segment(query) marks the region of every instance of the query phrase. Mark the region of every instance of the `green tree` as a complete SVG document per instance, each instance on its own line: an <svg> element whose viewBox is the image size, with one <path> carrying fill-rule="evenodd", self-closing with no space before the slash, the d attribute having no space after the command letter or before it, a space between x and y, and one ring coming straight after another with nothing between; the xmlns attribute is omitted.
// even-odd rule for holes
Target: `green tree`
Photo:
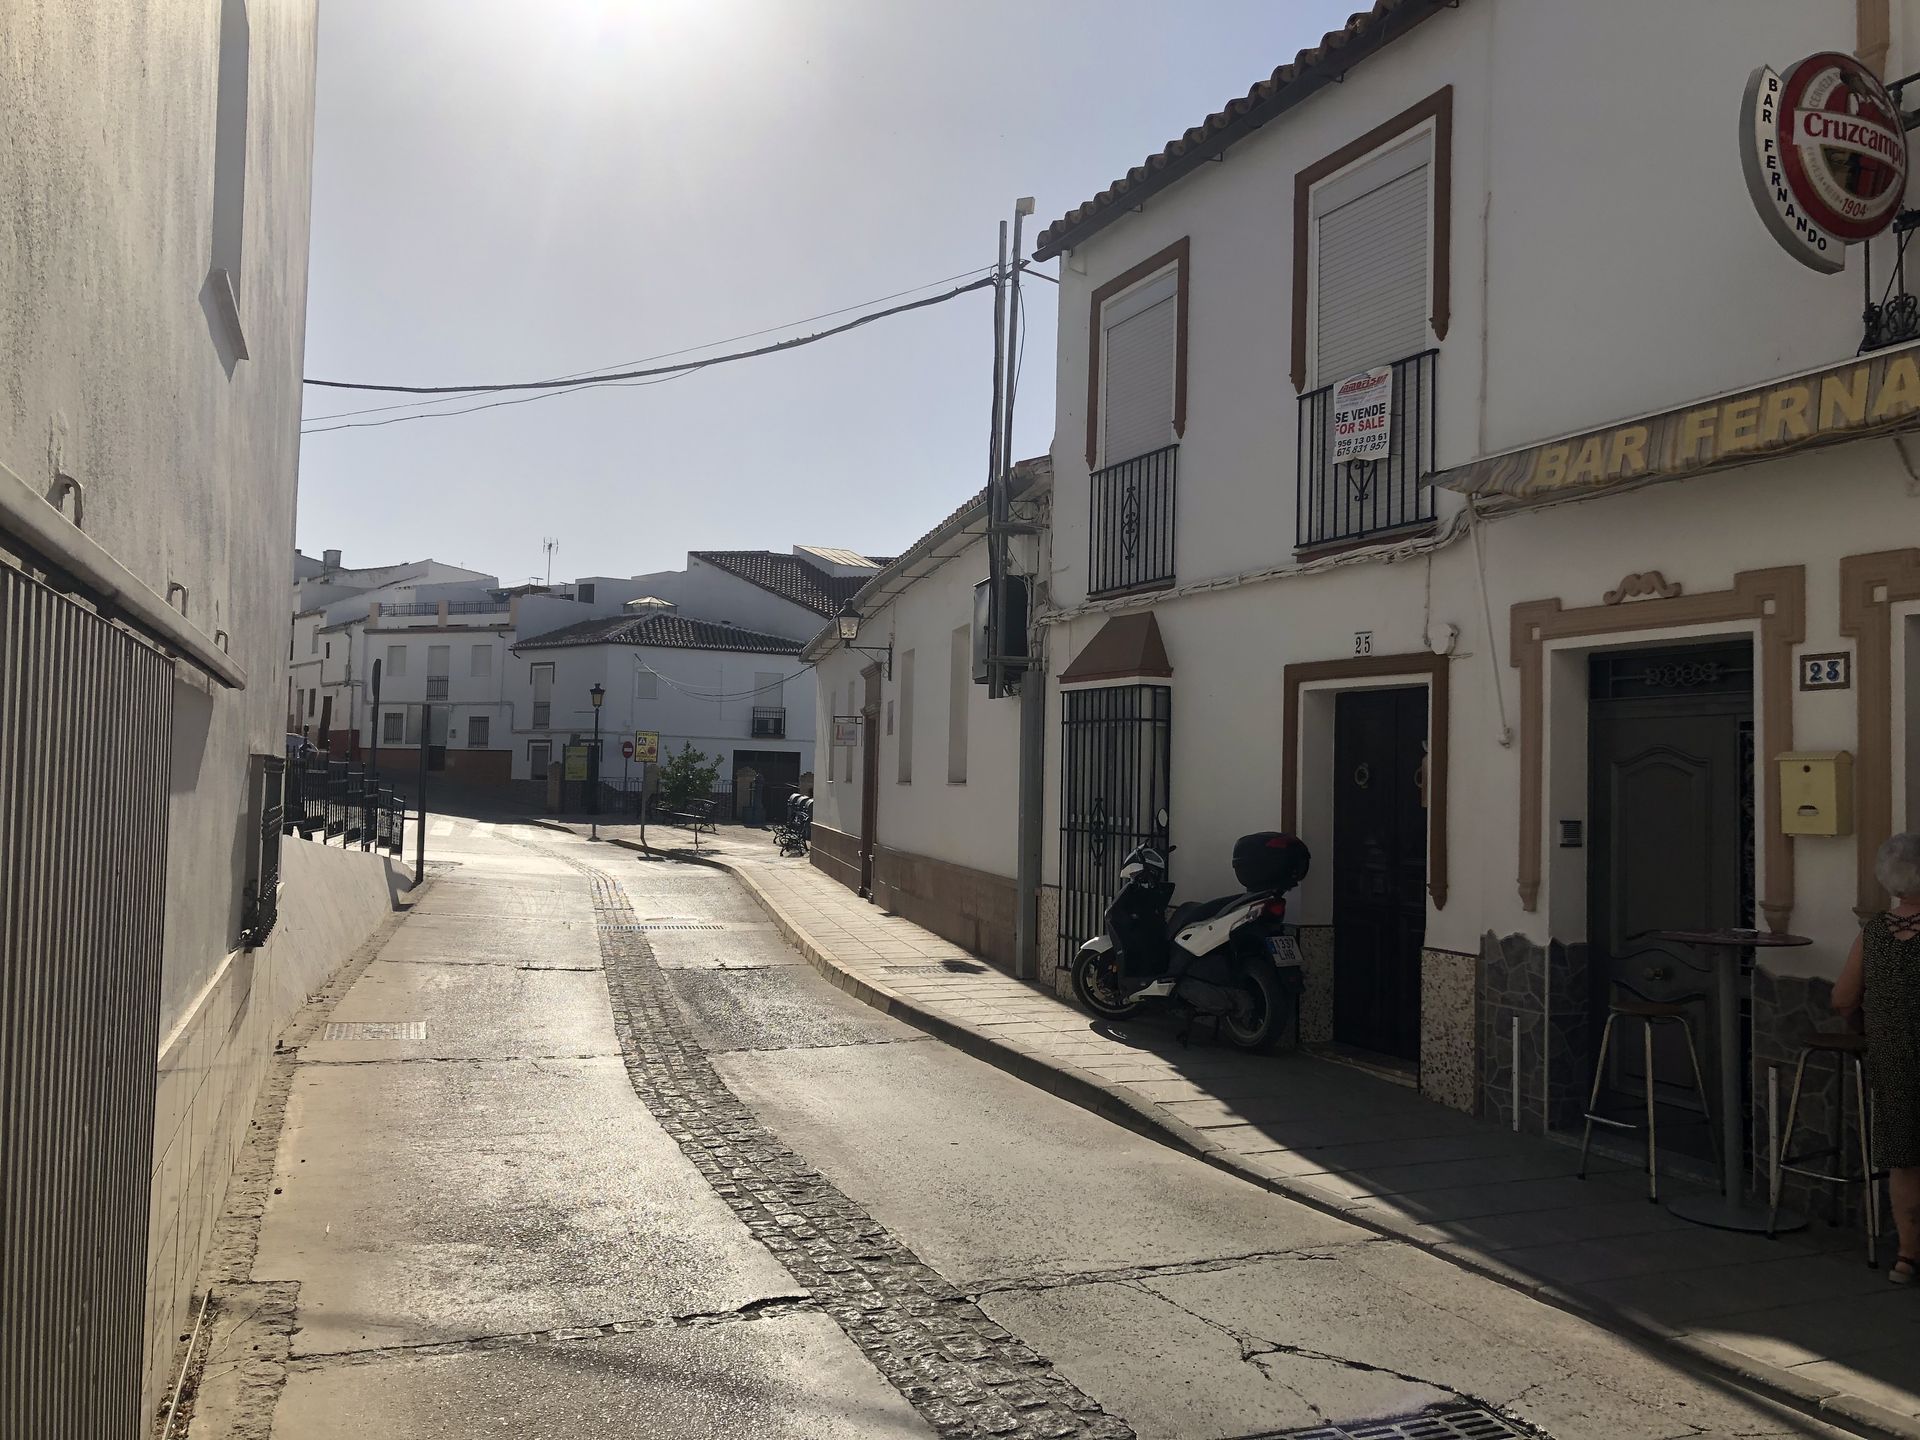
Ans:
<svg viewBox="0 0 1920 1440"><path fill-rule="evenodd" d="M704 752L696 751L689 741L678 754L669 753L668 758L660 765L657 778L660 803L667 809L681 809L690 801L706 799L711 795L717 782L720 766L717 758L710 760Z"/></svg>

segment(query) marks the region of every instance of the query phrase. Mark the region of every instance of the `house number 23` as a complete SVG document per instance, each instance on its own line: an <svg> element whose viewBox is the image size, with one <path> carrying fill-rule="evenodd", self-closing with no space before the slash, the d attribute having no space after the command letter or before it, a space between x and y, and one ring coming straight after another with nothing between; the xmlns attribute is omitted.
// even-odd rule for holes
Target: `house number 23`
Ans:
<svg viewBox="0 0 1920 1440"><path fill-rule="evenodd" d="M1806 655L1801 656L1800 689L1805 690L1835 689L1840 690L1851 688L1850 652L1837 652L1828 654Z"/></svg>
<svg viewBox="0 0 1920 1440"><path fill-rule="evenodd" d="M1353 654L1357 656L1370 656L1373 652L1373 631L1359 631L1354 633Z"/></svg>

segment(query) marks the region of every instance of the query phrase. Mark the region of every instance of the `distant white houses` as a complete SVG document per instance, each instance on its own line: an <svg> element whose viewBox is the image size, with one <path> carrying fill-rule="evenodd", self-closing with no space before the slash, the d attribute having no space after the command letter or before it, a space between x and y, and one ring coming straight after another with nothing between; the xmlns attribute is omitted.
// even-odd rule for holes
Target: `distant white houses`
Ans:
<svg viewBox="0 0 1920 1440"><path fill-rule="evenodd" d="M813 682L810 670L795 659L801 643L815 633L884 563L843 550L797 546L792 553L755 550L691 551L685 569L628 577L591 576L552 585L502 586L495 576L431 560L349 570L334 549L317 561L297 555L287 726L334 755L364 757L377 745L382 769L416 764L424 720L429 767L481 785L542 780L569 742L592 736L591 687L603 685L604 781L620 783L619 735L651 730L676 747L688 743L719 760L725 782L748 769L772 786L797 784L812 768ZM372 685L375 661L381 670L378 703Z"/></svg>

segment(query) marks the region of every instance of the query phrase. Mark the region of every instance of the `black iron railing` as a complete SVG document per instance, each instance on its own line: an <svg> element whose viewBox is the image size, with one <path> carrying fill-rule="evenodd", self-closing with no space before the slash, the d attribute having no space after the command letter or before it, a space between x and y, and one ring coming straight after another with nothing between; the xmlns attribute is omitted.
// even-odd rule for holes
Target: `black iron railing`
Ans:
<svg viewBox="0 0 1920 1440"><path fill-rule="evenodd" d="M438 616L439 608L438 602L402 602L398 603L382 603L381 608L381 616L388 617Z"/></svg>
<svg viewBox="0 0 1920 1440"><path fill-rule="evenodd" d="M1386 455L1375 459L1336 461L1334 384L1305 394L1299 400L1297 547L1307 548L1350 541L1432 522L1435 514L1433 489L1420 481L1434 471L1435 349L1394 362Z"/></svg>
<svg viewBox="0 0 1920 1440"><path fill-rule="evenodd" d="M1165 686L1125 685L1063 692L1061 879L1058 964L1068 966L1080 944L1101 932L1105 908L1118 889L1121 863L1133 847L1151 840L1164 848L1170 791L1171 690Z"/></svg>
<svg viewBox="0 0 1920 1440"><path fill-rule="evenodd" d="M337 836L346 844L358 844L364 849L400 854L406 805L400 796L383 782L378 772L359 762L334 760L322 754L306 760L284 763L283 799L275 819L276 831L325 841Z"/></svg>
<svg viewBox="0 0 1920 1440"><path fill-rule="evenodd" d="M456 601L448 602L447 609L449 614L472 614L505 613L510 607L507 601Z"/></svg>
<svg viewBox="0 0 1920 1440"><path fill-rule="evenodd" d="M786 709L781 707L757 706L752 708L751 721L751 737L758 739L784 739L786 727Z"/></svg>
<svg viewBox="0 0 1920 1440"><path fill-rule="evenodd" d="M249 872L243 893L242 947L256 948L265 942L276 922L289 767L283 757L266 755L254 757L252 810L257 823L247 841L251 848Z"/></svg>
<svg viewBox="0 0 1920 1440"><path fill-rule="evenodd" d="M1174 444L1095 471L1091 477L1089 524L1089 596L1096 596L1169 586L1174 580L1175 481L1178 446Z"/></svg>
<svg viewBox="0 0 1920 1440"><path fill-rule="evenodd" d="M444 701L448 699L449 689L449 676L429 676L426 681L426 701Z"/></svg>

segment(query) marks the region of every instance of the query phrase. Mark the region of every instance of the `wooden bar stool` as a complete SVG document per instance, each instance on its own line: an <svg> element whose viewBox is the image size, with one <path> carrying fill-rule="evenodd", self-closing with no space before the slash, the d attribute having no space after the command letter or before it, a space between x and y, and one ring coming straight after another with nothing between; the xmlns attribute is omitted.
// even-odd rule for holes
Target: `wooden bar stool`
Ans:
<svg viewBox="0 0 1920 1440"><path fill-rule="evenodd" d="M1683 1031L1703 1112L1710 1120L1711 1112L1689 1016L1689 1007L1706 997L1696 993L1665 1000L1652 1000L1623 985L1619 988L1629 992L1611 1002L1596 1061L1594 1079L1585 1116L1579 1178L1586 1176L1593 1130L1596 1124L1619 1130L1644 1129L1646 1136L1646 1167L1650 1202L1657 1203L1657 1132L1654 1075L1653 1035L1655 1024L1678 1024ZM1646 1094L1645 1126L1597 1114L1609 1051L1616 1024L1623 1019L1643 1022L1643 1059Z"/></svg>
<svg viewBox="0 0 1920 1440"><path fill-rule="evenodd" d="M1780 1207L1783 1175L1791 1173L1838 1187L1857 1182L1864 1186L1863 1207L1865 1220L1867 1265L1876 1269L1880 1228L1878 1181L1885 1173L1874 1171L1871 1159L1871 1095L1864 1076L1868 1037L1859 1033L1816 1031L1807 1035L1798 1055L1783 1128L1771 1150L1769 1185L1769 1238ZM1816 1055L1832 1055L1838 1092L1834 1134L1830 1144L1794 1155L1791 1150L1808 1059ZM1861 1169L1859 1177L1845 1174L1847 1071L1852 1068L1857 1142ZM1810 1168L1807 1162L1832 1160L1832 1170Z"/></svg>

